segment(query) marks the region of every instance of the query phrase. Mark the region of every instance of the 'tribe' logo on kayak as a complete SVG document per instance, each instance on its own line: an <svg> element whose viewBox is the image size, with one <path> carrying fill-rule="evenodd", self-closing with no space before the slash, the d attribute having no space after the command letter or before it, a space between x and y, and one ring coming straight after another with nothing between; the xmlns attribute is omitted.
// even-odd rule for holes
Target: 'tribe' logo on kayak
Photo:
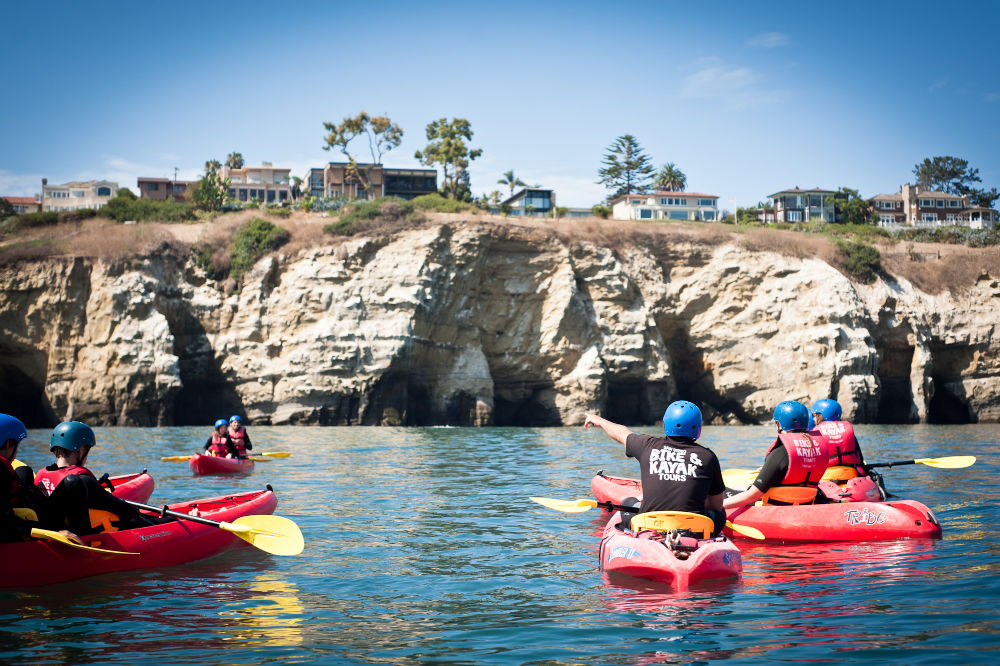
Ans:
<svg viewBox="0 0 1000 666"><path fill-rule="evenodd" d="M613 559L619 558L630 559L635 559L639 557L639 551L633 548L626 546L620 546L611 549L608 554L607 561L609 562Z"/></svg>
<svg viewBox="0 0 1000 666"><path fill-rule="evenodd" d="M882 524L887 520L883 511L876 512L870 511L867 507L860 510L853 509L845 511L846 518L849 525L869 525Z"/></svg>

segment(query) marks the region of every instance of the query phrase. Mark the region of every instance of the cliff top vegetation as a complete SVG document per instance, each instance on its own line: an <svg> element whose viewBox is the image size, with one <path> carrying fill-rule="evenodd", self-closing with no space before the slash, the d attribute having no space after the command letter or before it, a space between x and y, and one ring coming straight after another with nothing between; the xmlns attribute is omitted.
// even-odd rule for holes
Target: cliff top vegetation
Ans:
<svg viewBox="0 0 1000 666"><path fill-rule="evenodd" d="M840 225L792 230L752 225L675 222L650 223L592 218L555 219L504 217L472 209L447 212L390 201L348 205L336 215L284 209L238 211L178 223L154 222L123 224L88 211L52 216L45 223L5 229L0 236L0 265L58 257L80 257L120 260L167 252L182 256L189 253L216 279L235 277L251 262L270 251L293 255L306 248L343 243L347 236L378 236L438 224L488 224L499 233L514 233L543 242L594 243L622 253L635 246L717 246L735 242L750 251L768 251L802 259L815 258L830 264L859 282L871 282L876 276L905 279L927 293L961 290L986 277L996 279L1000 270L1000 247L994 244L983 247L900 239L873 228ZM247 245L247 232L259 235Z"/></svg>

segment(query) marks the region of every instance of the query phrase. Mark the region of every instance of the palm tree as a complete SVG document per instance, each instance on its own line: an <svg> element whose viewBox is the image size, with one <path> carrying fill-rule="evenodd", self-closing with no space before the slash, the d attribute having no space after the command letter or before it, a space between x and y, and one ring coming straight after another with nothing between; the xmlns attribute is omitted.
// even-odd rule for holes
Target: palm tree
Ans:
<svg viewBox="0 0 1000 666"><path fill-rule="evenodd" d="M686 185L686 175L673 163L668 163L661 168L654 178L653 184L658 190L665 191L674 191L681 192L685 191Z"/></svg>
<svg viewBox="0 0 1000 666"><path fill-rule="evenodd" d="M221 164L217 159L212 159L205 162L205 168L206 174L211 173L217 173L221 168Z"/></svg>
<svg viewBox="0 0 1000 666"><path fill-rule="evenodd" d="M244 167L244 159L241 153L237 152L231 152L227 157L226 166L231 169L240 169Z"/></svg>
<svg viewBox="0 0 1000 666"><path fill-rule="evenodd" d="M510 189L510 194L512 197L515 187L526 187L527 185L520 179L515 176L513 170L509 170L503 174L503 177L496 182L499 184L508 185Z"/></svg>

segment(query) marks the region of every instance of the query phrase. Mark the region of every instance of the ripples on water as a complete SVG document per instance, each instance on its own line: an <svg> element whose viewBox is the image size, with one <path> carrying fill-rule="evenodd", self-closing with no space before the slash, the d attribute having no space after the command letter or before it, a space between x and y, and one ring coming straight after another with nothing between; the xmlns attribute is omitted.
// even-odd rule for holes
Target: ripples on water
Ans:
<svg viewBox="0 0 1000 666"><path fill-rule="evenodd" d="M343 428L270 427L250 429L257 450L289 450L294 456L259 464L251 477L192 477L185 463L159 463L160 456L190 452L208 436L207 428L101 429L89 464L98 472L125 473L147 466L158 482L151 502L165 503L273 485L280 499L277 513L295 519L307 538L302 556L279 559L246 546L187 566L100 576L55 587L0 591L0 660L33 663L477 663L653 663L750 662L997 663L1000 640L997 539L996 426L860 426L870 462L960 454L980 456L974 468L947 471L916 465L884 470L889 490L931 506L944 526L944 540L786 546L741 543L745 569L742 581L712 584L682 593L634 579L609 579L597 569L597 544L603 521L598 511L561 515L526 501L531 494L570 499L589 497L589 478L598 470L635 477L638 466L599 431L575 429ZM701 440L719 455L724 468L756 466L771 433L766 428L706 428ZM20 456L36 468L48 463L47 432L33 431Z"/></svg>

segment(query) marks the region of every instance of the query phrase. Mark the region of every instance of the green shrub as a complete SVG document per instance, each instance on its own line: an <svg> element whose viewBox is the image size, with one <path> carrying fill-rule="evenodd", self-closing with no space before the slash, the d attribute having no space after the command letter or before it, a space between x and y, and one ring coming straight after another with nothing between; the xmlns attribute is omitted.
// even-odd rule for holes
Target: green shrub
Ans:
<svg viewBox="0 0 1000 666"><path fill-rule="evenodd" d="M848 274L864 284L869 284L875 281L877 275L881 270L880 260L881 256L877 249L867 244L837 239L837 244L844 259L844 267Z"/></svg>
<svg viewBox="0 0 1000 666"><path fill-rule="evenodd" d="M448 213L457 213L468 209L469 204L447 198L438 193L432 193L419 196L412 200L413 205L422 210L430 210Z"/></svg>
<svg viewBox="0 0 1000 666"><path fill-rule="evenodd" d="M277 217L282 219L286 219L290 217L292 213L292 210L287 208L267 208L265 212L267 215Z"/></svg>
<svg viewBox="0 0 1000 666"><path fill-rule="evenodd" d="M263 256L269 252L278 249L288 241L290 236L287 230L261 218L253 218L239 228L236 233L231 254L231 275L238 280L247 271Z"/></svg>
<svg viewBox="0 0 1000 666"><path fill-rule="evenodd" d="M596 205L591 208L592 216L601 218L606 219L611 215L612 211L610 207L602 205Z"/></svg>
<svg viewBox="0 0 1000 666"><path fill-rule="evenodd" d="M979 247L994 246L1000 244L1000 229L975 229L954 226L954 227L920 228L902 229L896 233L896 238L906 241L936 243L960 244L972 247Z"/></svg>
<svg viewBox="0 0 1000 666"><path fill-rule="evenodd" d="M54 211L41 211L39 212L27 213L16 216L16 228L20 229L36 227L53 225L59 222L59 213Z"/></svg>
<svg viewBox="0 0 1000 666"><path fill-rule="evenodd" d="M366 201L355 201L344 207L343 212L338 220L324 227L325 232L337 235L350 235L361 232L371 227L371 221L378 219L389 221L398 221L409 217L414 213L416 208L414 202L395 197L380 197L375 199Z"/></svg>
<svg viewBox="0 0 1000 666"><path fill-rule="evenodd" d="M99 211L100 215L118 222L133 221L145 221L178 222L195 219L194 207L189 203L172 199L161 201L140 198L136 198L126 189L122 189L117 196L113 198Z"/></svg>

